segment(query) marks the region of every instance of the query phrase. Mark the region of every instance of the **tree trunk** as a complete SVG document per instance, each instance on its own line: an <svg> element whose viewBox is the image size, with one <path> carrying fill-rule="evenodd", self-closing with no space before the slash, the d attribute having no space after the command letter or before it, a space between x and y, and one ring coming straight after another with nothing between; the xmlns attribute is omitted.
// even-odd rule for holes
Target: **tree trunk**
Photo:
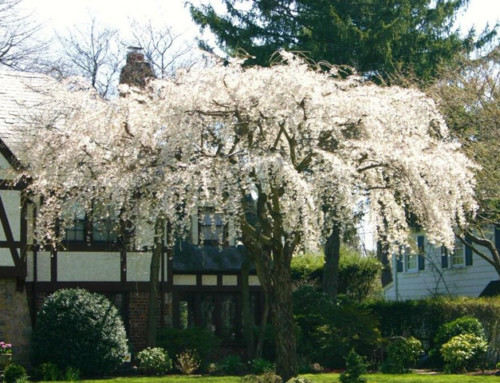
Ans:
<svg viewBox="0 0 500 383"><path fill-rule="evenodd" d="M264 341L266 326L267 328L267 324L269 313L269 304L267 300L268 299L265 299L263 312L262 315L261 319L261 323L257 340L257 343L254 355L256 359L262 358Z"/></svg>
<svg viewBox="0 0 500 383"><path fill-rule="evenodd" d="M251 314L250 305L250 300L249 285L248 280L250 267L252 263L250 254L246 254L245 259L242 265L241 272L241 280L242 302L242 325L243 337L245 341L246 345L246 355L248 360L252 360L254 357L254 343L253 328L254 322Z"/></svg>
<svg viewBox="0 0 500 383"><path fill-rule="evenodd" d="M147 321L147 330L146 343L147 347L155 347L156 345L157 322L158 310L159 288L159 282L161 259L163 253L165 228L165 220L162 218L157 218L155 225L155 234L150 269L149 298Z"/></svg>
<svg viewBox="0 0 500 383"><path fill-rule="evenodd" d="M339 225L335 224L332 229L332 232L327 239L324 250L325 256L325 262L323 272L323 277L322 284L323 292L327 294L334 299L337 299L339 284L339 270L340 248L340 229Z"/></svg>

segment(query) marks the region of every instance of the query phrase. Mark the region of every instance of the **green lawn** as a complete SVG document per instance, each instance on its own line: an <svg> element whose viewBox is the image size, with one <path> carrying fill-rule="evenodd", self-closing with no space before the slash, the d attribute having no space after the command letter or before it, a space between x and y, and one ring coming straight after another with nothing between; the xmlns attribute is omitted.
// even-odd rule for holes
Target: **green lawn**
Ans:
<svg viewBox="0 0 500 383"><path fill-rule="evenodd" d="M463 383L487 383L500 382L500 377L489 375L478 375L474 376L466 375L428 375L412 374L398 375L376 374L365 375L368 383L454 383L458 382ZM95 380L85 380L80 383L203 383L239 383L241 378L234 376L219 377L209 376L194 376L170 375L165 377L132 377L114 378ZM317 383L332 383L339 382L339 374L317 374L313 375L301 375Z"/></svg>

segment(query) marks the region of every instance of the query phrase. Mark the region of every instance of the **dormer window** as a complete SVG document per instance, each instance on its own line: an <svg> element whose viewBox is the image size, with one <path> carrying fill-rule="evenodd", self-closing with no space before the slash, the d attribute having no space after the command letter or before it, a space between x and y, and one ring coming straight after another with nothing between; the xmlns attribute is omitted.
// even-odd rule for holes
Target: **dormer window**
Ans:
<svg viewBox="0 0 500 383"><path fill-rule="evenodd" d="M198 219L198 243L202 245L210 245L215 246L226 243L227 239L227 225L224 223L220 214L216 213L214 208L204 208L199 210Z"/></svg>

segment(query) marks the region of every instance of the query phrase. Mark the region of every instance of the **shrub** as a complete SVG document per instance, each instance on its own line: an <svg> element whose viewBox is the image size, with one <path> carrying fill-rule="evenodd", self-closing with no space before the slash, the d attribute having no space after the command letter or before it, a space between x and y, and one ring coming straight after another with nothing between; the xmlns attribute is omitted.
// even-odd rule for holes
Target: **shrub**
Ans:
<svg viewBox="0 0 500 383"><path fill-rule="evenodd" d="M11 364L7 366L4 372L4 382L7 383L15 383L19 380L25 378L27 378L27 373L25 368L19 364L11 363Z"/></svg>
<svg viewBox="0 0 500 383"><path fill-rule="evenodd" d="M56 364L49 362L45 362L47 363L42 363L37 369L37 375L44 381L55 381L59 380L62 376L62 372Z"/></svg>
<svg viewBox="0 0 500 383"><path fill-rule="evenodd" d="M264 359L259 358L257 359L253 359L250 363L250 369L253 374L260 374L268 372L274 372L275 370L275 364L269 361Z"/></svg>
<svg viewBox="0 0 500 383"><path fill-rule="evenodd" d="M137 354L138 370L142 373L148 375L163 375L172 368L172 362L167 353L164 349L158 347L156 348L147 348L141 351Z"/></svg>
<svg viewBox="0 0 500 383"><path fill-rule="evenodd" d="M484 338L484 331L480 322L475 318L468 316L463 316L452 321L445 323L439 327L434 342L434 346L430 353L431 359L434 365L442 366L443 364L441 349L443 345L451 340L455 336L467 334L473 335L480 338Z"/></svg>
<svg viewBox="0 0 500 383"><path fill-rule="evenodd" d="M339 375L340 382L345 383L365 383L366 379L361 377L362 374L366 373L367 366L363 358L359 355L352 349L348 354L346 358L346 368L344 372Z"/></svg>
<svg viewBox="0 0 500 383"><path fill-rule="evenodd" d="M369 355L379 346L380 336L377 319L367 310L359 305L349 304L338 305L323 293L316 291L312 287L305 286L294 292L293 297L295 320L300 330L297 337L297 346L299 354L326 367L337 368L343 367L345 362L344 357L351 349L362 350L364 355Z"/></svg>
<svg viewBox="0 0 500 383"><path fill-rule="evenodd" d="M487 342L482 338L472 334L462 334L454 337L441 347L441 353L445 363L445 371L449 373L454 373L458 372L471 371L483 365L484 359L487 349Z"/></svg>
<svg viewBox="0 0 500 383"><path fill-rule="evenodd" d="M190 375L200 368L200 361L198 356L195 350L187 350L177 355L177 359L176 368L184 374Z"/></svg>
<svg viewBox="0 0 500 383"><path fill-rule="evenodd" d="M215 336L211 331L199 328L180 329L168 328L165 328L158 330L157 341L157 346L165 349L169 355L178 355L187 350L196 350L200 361L200 367L203 371L207 367L209 362L213 360L214 353L218 350L220 343L220 339Z"/></svg>
<svg viewBox="0 0 500 383"><path fill-rule="evenodd" d="M241 382L242 383L282 383L282 381L281 377L273 373L269 372L261 375L247 375L242 377Z"/></svg>
<svg viewBox="0 0 500 383"><path fill-rule="evenodd" d="M82 289L67 289L58 291L47 298L37 316L37 321L33 334L33 352L35 365L46 362L52 362L63 370L69 367L77 368L85 375L93 375L109 373L113 371L122 363L127 351L127 341L124 326L117 310L109 300L102 295L88 292Z"/></svg>
<svg viewBox="0 0 500 383"><path fill-rule="evenodd" d="M64 375L65 376L64 380L72 382L77 381L79 381L81 376L81 373L79 369L71 367L68 367L65 372Z"/></svg>
<svg viewBox="0 0 500 383"><path fill-rule="evenodd" d="M421 340L428 350L433 348L436 336L441 325L461 317L466 316L477 318L485 329L485 337L489 342L489 356L491 356L491 362L496 362L496 356L500 354L500 310L500 296L487 298L446 298L442 297L429 299L393 302L387 301L381 301L366 303L365 307L371 310L379 320L381 333L383 337L402 336L413 336ZM439 346L435 353L439 356Z"/></svg>
<svg viewBox="0 0 500 383"><path fill-rule="evenodd" d="M395 374L410 373L410 368L414 367L419 357L423 351L421 343L418 339L411 337L406 338L402 337L396 337L391 340L387 348L387 356L381 367L381 371L384 373Z"/></svg>
<svg viewBox="0 0 500 383"><path fill-rule="evenodd" d="M348 247L343 246L340 251L341 255L339 261L339 283L338 290L339 294L351 301L360 302L369 297L381 292L381 285L379 280L379 276L382 268L381 263L374 257L366 257L362 256L356 251ZM324 257L322 254L306 253L293 258L291 265L291 276L296 285L310 284L319 285L322 278L324 262Z"/></svg>
<svg viewBox="0 0 500 383"><path fill-rule="evenodd" d="M238 375L242 374L246 372L246 368L245 364L241 361L241 357L238 355L229 355L224 357L220 362L216 363L216 371L218 374L229 375Z"/></svg>

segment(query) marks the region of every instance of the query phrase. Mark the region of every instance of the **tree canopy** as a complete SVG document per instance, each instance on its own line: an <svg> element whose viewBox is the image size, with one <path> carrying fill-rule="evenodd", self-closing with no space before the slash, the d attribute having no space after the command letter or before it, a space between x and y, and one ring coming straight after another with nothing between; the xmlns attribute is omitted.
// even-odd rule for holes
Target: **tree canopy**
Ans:
<svg viewBox="0 0 500 383"><path fill-rule="evenodd" d="M469 0L366 0L360 1L336 0L223 0L226 9L226 13L217 13L211 5L191 6L191 13L194 20L202 28L209 28L216 38L218 46L231 56L246 53L253 57L250 64L269 65L272 53L280 49L300 51L316 62L324 60L332 64L352 66L361 72L366 72L384 77L401 74L415 76L424 82L433 79L442 65L453 61L459 52L469 51L489 38L488 32L476 40L472 29L465 38L453 26L457 13L467 6ZM202 46L212 49L207 42L202 42Z"/></svg>
<svg viewBox="0 0 500 383"><path fill-rule="evenodd" d="M324 238L325 228L338 221L352 221L361 208L368 210L377 231L392 244L408 242L408 213L412 213L434 242L452 247L454 241L453 224L465 224L466 215L474 209L472 164L460 151L460 145L449 138L447 127L432 101L417 90L370 85L354 75L343 81L335 78L335 67L329 72L312 70L305 62L290 54L282 52L282 62L269 68L243 67L238 63L182 72L176 78L151 81L145 90L123 86L121 92L125 97L106 102L91 90L67 91L67 83L54 87L52 102L25 138L26 145L22 159L32 180L30 187L34 193L45 196L37 225L39 238L56 242L55 221L76 204L91 212L96 203L113 206L123 219L133 222L136 236L145 244L153 242L158 218L169 222L174 233L184 235L189 225L189 216L201 206L212 206L230 223L228 236L239 238L253 255L261 284L271 306L276 335L278 372L287 379L296 373L295 347L291 302L290 261L299 248L315 248Z"/></svg>

